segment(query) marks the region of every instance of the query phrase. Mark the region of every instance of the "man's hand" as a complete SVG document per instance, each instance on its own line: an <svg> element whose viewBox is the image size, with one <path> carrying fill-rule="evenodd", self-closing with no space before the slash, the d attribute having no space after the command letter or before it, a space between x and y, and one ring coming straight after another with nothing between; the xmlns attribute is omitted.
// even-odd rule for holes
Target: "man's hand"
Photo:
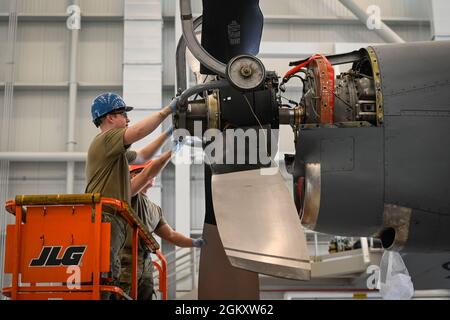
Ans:
<svg viewBox="0 0 450 320"><path fill-rule="evenodd" d="M168 137L172 136L173 132L173 127L172 126L168 129L167 129L166 133Z"/></svg>
<svg viewBox="0 0 450 320"><path fill-rule="evenodd" d="M133 196L142 190L149 182L149 180L153 179L165 166L171 158L171 151L169 150L160 155L159 157L153 159L151 163L144 168L143 171L131 179L131 192Z"/></svg>
<svg viewBox="0 0 450 320"><path fill-rule="evenodd" d="M171 102L169 105L169 107L172 113L176 112L177 110L177 105L179 101L179 97L175 97Z"/></svg>
<svg viewBox="0 0 450 320"><path fill-rule="evenodd" d="M180 151L184 144L184 142L180 142L179 140L175 139L173 140L172 141L172 148L171 146L172 155L174 155Z"/></svg>
<svg viewBox="0 0 450 320"><path fill-rule="evenodd" d="M207 244L207 241L205 239L201 238L196 238L198 239L193 239L192 241L193 247L195 247L199 248Z"/></svg>

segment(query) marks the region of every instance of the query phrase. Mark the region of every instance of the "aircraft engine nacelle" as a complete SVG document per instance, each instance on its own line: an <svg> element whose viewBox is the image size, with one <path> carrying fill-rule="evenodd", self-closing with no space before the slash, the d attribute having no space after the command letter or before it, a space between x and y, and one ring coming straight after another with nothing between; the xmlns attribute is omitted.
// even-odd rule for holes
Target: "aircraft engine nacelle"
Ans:
<svg viewBox="0 0 450 320"><path fill-rule="evenodd" d="M352 69L337 76L335 82L327 64L334 61L319 56L300 69L304 84L303 96L300 105L303 116L296 132L296 156L292 157L296 204L302 217L303 224L319 232L352 236L363 236L372 235L380 237L385 248L399 249L403 248L408 251L447 251L450 243L450 189L448 181L450 177L450 56L450 42L424 42L407 44L374 46L348 54L354 56Z"/></svg>

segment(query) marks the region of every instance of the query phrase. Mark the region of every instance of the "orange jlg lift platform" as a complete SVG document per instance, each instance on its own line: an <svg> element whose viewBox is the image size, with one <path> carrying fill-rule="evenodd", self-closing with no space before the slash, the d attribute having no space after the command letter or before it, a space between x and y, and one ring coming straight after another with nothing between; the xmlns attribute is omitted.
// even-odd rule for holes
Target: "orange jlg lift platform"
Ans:
<svg viewBox="0 0 450 320"><path fill-rule="evenodd" d="M102 292L111 292L122 298L129 298L120 287L103 284L101 274L110 272L110 222L102 222L102 207L106 205L114 208L127 222L132 230L132 279L130 297L137 300L137 258L139 237L160 260L153 262L159 273L159 289L163 300L167 299L167 262L159 250L159 245L132 211L126 203L114 199L101 197L100 194L72 194L70 195L21 195L6 203L6 210L15 216L15 224L7 225L5 263L4 272L12 275L12 286L3 289L3 294L14 300L49 299L65 299L100 300ZM79 271L78 281L74 282L75 277L70 276Z"/></svg>

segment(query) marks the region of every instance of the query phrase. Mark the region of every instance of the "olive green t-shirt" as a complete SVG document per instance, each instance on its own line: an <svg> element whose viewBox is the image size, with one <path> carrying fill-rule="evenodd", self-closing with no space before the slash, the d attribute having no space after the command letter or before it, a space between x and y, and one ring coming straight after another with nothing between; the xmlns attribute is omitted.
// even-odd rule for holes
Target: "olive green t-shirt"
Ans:
<svg viewBox="0 0 450 320"><path fill-rule="evenodd" d="M144 225L148 228L149 232L153 232L157 229L163 225L167 223L163 216L161 207L152 202L146 195L142 193L138 193L138 194L131 198L131 205L133 209L138 215Z"/></svg>
<svg viewBox="0 0 450 320"><path fill-rule="evenodd" d="M136 212L139 218L143 224L147 227L149 232L152 233L157 229L167 223L167 222L163 216L161 207L152 202L144 193L139 193L131 198L131 203L132 209ZM132 237L131 230L132 229L128 228L127 233L127 238L125 244L125 248L128 249L132 247ZM140 241L140 248L144 248L146 247L144 243Z"/></svg>
<svg viewBox="0 0 450 320"><path fill-rule="evenodd" d="M98 134L92 141L87 154L86 171L86 180L87 182L86 193L101 193L102 197L114 198L131 204L131 188L129 171L128 167L129 163L135 159L137 155L135 151L126 151L130 146L124 146L123 138L126 128L120 128L116 129L111 129L105 132Z"/></svg>

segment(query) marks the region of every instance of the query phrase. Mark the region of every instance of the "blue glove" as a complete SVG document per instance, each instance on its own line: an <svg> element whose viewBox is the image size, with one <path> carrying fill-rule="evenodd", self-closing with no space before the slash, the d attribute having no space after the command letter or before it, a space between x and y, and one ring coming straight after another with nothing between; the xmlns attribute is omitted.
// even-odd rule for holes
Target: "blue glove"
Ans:
<svg viewBox="0 0 450 320"><path fill-rule="evenodd" d="M176 112L177 110L177 105L179 101L179 97L175 97L171 102L169 105L169 107L172 112Z"/></svg>
<svg viewBox="0 0 450 320"><path fill-rule="evenodd" d="M168 137L172 136L173 132L173 127L171 126L166 132L166 133Z"/></svg>
<svg viewBox="0 0 450 320"><path fill-rule="evenodd" d="M196 238L198 239L193 239L193 247L195 247L199 248L207 244L207 241L205 239L201 238Z"/></svg>
<svg viewBox="0 0 450 320"><path fill-rule="evenodd" d="M180 151L184 143L179 141L180 140L175 139L173 140L172 141L172 150L171 148L172 154L175 154Z"/></svg>

